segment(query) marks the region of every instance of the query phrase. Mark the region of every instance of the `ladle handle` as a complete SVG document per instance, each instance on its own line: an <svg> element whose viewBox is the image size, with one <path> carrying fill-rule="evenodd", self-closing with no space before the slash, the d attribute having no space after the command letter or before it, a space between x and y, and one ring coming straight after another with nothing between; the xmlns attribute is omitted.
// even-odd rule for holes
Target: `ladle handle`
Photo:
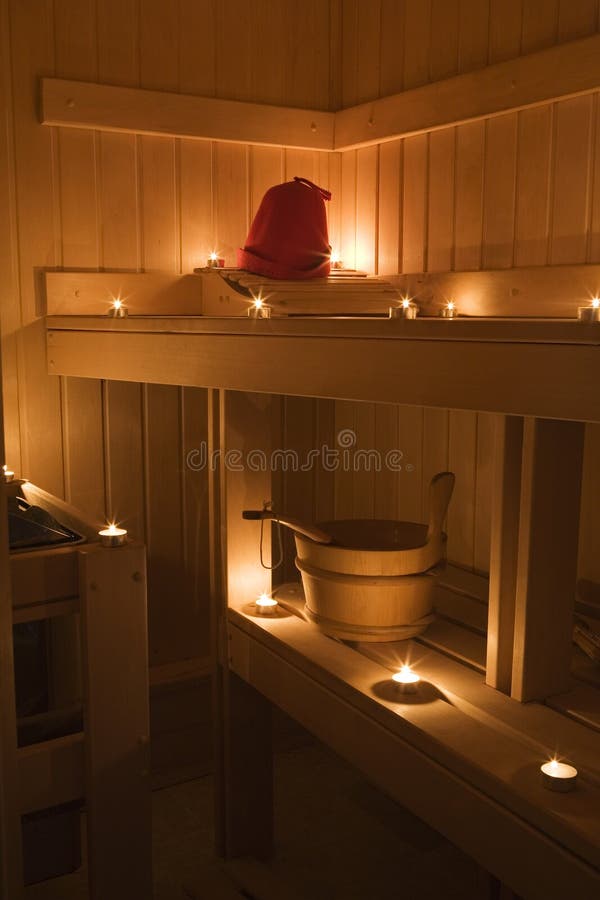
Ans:
<svg viewBox="0 0 600 900"><path fill-rule="evenodd" d="M272 510L245 510L241 513L243 518L249 520L257 520L274 519L284 526L320 544L328 544L332 543L332 536L311 523L305 523L289 517L281 517L274 514Z"/></svg>
<svg viewBox="0 0 600 900"><path fill-rule="evenodd" d="M455 475L451 472L440 472L433 477L430 484L429 497L429 520L427 537L428 541L434 536L438 536L442 530L442 526L453 491L455 482Z"/></svg>

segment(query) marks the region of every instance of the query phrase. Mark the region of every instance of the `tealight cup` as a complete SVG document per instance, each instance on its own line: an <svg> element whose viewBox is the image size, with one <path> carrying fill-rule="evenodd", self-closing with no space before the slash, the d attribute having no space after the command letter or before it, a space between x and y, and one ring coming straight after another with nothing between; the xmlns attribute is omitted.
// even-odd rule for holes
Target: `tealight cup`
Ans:
<svg viewBox="0 0 600 900"><path fill-rule="evenodd" d="M578 307L578 320L584 323L600 323L600 302L593 302L591 306L583 307Z"/></svg>
<svg viewBox="0 0 600 900"><path fill-rule="evenodd" d="M569 792L575 789L577 781L577 769L569 764L559 762L554 759L541 766L542 783L545 788L557 792Z"/></svg>
<svg viewBox="0 0 600 900"><path fill-rule="evenodd" d="M392 679L395 684L397 692L404 695L409 694L414 694L417 692L420 680L420 676L413 671L410 666L404 665L400 670L392 676Z"/></svg>
<svg viewBox="0 0 600 900"><path fill-rule="evenodd" d="M277 614L278 605L277 600L263 593L255 602L256 610L257 614L263 616L273 616Z"/></svg>
<svg viewBox="0 0 600 900"><path fill-rule="evenodd" d="M259 303L255 302L247 311L248 317L256 319L269 319L271 316L271 307L267 306L263 303Z"/></svg>
<svg viewBox="0 0 600 900"><path fill-rule="evenodd" d="M127 529L120 528L113 524L98 532L102 546L113 548L123 546L127 540Z"/></svg>
<svg viewBox="0 0 600 900"><path fill-rule="evenodd" d="M401 305L392 307L389 308L389 318L392 319L410 319L408 320L416 319L418 312L418 307L409 301L402 301Z"/></svg>

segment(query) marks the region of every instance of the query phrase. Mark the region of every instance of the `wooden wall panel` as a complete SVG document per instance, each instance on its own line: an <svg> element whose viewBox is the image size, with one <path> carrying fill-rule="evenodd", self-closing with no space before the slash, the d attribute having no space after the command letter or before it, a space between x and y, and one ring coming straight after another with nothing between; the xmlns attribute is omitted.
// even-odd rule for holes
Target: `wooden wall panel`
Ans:
<svg viewBox="0 0 600 900"><path fill-rule="evenodd" d="M376 195L366 202L360 191L361 170L356 151L343 154L342 207L344 211L344 248L356 247L356 258L367 268L375 244L377 259L369 271L385 273L455 270L600 261L600 146L598 108L600 94L563 102L380 145ZM379 58L358 60L361 11L356 0L344 2L343 36L345 60L342 74L345 104L411 87L594 33L598 28L598 0L457 0L379 4ZM371 489L376 513L423 520L427 514L427 486L431 475L449 465L457 473L457 485L448 520L450 559L481 572L489 567L492 420L489 415L380 406L368 410L345 402L336 404L335 427L354 427L360 445L369 440L387 448L394 440L417 461L412 480L405 473L337 474L335 480L335 514L350 514ZM599 459L597 435L588 428L580 572L595 573L592 527L597 531L600 494L592 472ZM367 42L372 47L378 28L370 23ZM344 257L352 264L352 251L344 249Z"/></svg>
<svg viewBox="0 0 600 900"><path fill-rule="evenodd" d="M206 398L204 392L54 378L46 374L42 302L37 273L43 267L189 271L218 248L232 264L265 189L290 174L301 174L330 186L336 195L329 211L332 236L341 237L341 158L334 154L287 155L283 151L146 137L39 127L37 116L38 78L52 76L328 109L341 78L331 69L329 48L340 42L341 4L313 0L308 4L291 4L284 0L262 0L256 3L181 0L178 5L132 0L42 0L38 4L10 0L2 5L2 90L8 112L0 132L0 196L10 214L2 224L0 261L7 437L11 465L49 490L81 505L91 515L118 519L137 537L149 539L152 589L149 595L152 661L159 665L208 653L206 474L186 468L183 451L202 442L206 423ZM334 497L331 473L321 473L322 496ZM318 419L321 432L331 432L332 408ZM256 49L266 40L271 48L267 56Z"/></svg>

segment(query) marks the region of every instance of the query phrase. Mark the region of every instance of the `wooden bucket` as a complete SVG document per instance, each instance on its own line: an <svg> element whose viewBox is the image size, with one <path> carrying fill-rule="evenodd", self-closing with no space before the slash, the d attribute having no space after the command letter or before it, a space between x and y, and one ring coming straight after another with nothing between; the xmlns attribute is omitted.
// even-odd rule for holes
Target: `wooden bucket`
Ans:
<svg viewBox="0 0 600 900"><path fill-rule="evenodd" d="M305 596L305 613L322 631L332 636L348 640L379 641L393 641L411 638L422 632L433 619L433 599L436 571L432 569L420 574L392 576L362 575L330 571L308 564L297 556L296 565L301 573Z"/></svg>

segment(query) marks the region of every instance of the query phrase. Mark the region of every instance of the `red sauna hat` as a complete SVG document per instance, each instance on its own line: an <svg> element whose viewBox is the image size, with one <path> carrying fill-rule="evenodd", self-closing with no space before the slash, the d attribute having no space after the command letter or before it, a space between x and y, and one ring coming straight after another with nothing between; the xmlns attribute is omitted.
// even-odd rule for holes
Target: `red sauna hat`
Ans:
<svg viewBox="0 0 600 900"><path fill-rule="evenodd" d="M293 181L271 187L264 196L250 229L244 248L238 250L237 259L238 266L248 271L276 279L292 280L325 277L329 274L331 247L329 243L325 201L331 198L330 192L317 186L305 178L295 177Z"/></svg>

